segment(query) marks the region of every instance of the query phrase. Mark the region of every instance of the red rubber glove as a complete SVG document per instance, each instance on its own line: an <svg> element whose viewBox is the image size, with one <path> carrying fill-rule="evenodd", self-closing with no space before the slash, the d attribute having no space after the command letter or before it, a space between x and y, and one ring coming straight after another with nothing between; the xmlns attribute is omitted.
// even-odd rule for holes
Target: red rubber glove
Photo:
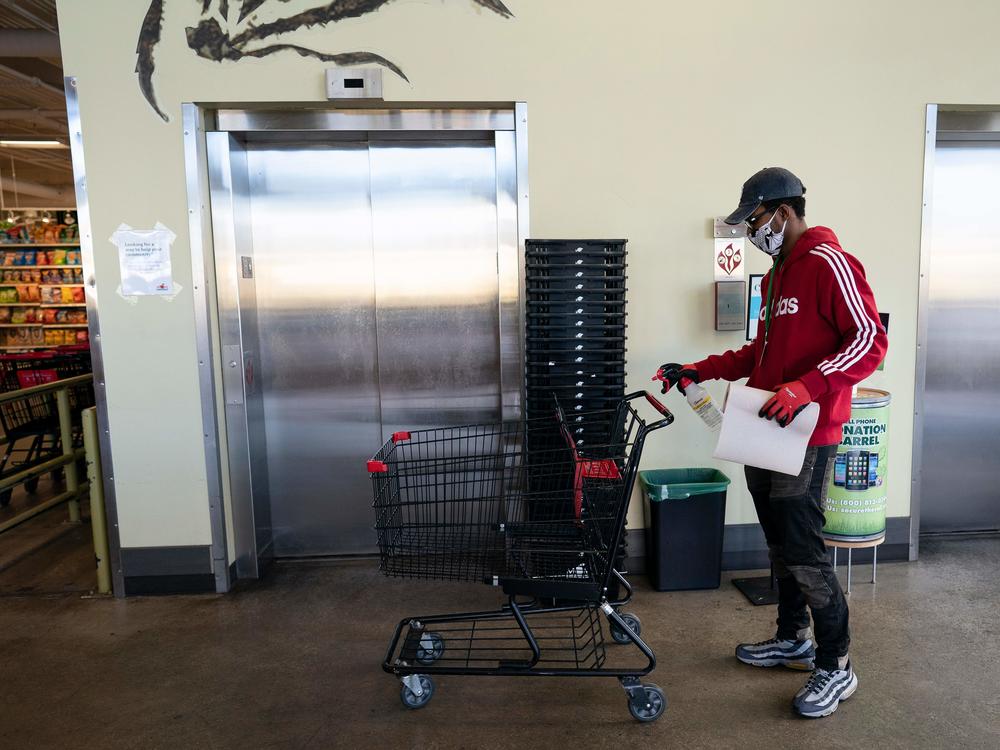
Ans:
<svg viewBox="0 0 1000 750"><path fill-rule="evenodd" d="M691 364L664 363L651 380L663 382L661 393L667 393L674 385L678 385L680 392L684 395L686 386L692 382L700 383L700 377L695 366Z"/></svg>
<svg viewBox="0 0 1000 750"><path fill-rule="evenodd" d="M759 412L760 417L776 421L783 428L790 424L794 419L808 404L812 402L812 398L806 386L800 381L796 380L779 386L774 395L764 405Z"/></svg>

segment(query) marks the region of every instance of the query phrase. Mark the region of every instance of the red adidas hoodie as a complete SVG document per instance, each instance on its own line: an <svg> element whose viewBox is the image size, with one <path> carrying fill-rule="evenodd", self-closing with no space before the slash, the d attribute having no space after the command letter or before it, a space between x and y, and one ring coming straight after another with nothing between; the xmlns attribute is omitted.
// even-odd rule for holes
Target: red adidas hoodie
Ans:
<svg viewBox="0 0 1000 750"><path fill-rule="evenodd" d="M819 421L810 441L815 446L838 444L842 441L842 425L851 417L851 387L871 374L883 359L887 348L887 337L878 315L873 295L860 262L841 248L834 232L826 227L812 227L804 233L785 260L778 261L762 281L762 309L757 338L739 350L711 356L694 364L701 379L722 379L733 381L748 377L748 386L774 391L782 383L801 380L820 407ZM769 288L773 281L770 331L765 335L764 320Z"/></svg>

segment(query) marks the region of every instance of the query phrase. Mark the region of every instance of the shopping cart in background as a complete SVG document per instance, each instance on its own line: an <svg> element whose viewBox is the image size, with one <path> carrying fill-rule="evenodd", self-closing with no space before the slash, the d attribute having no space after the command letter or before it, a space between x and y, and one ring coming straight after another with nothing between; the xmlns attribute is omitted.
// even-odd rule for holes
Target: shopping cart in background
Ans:
<svg viewBox="0 0 1000 750"><path fill-rule="evenodd" d="M666 697L658 686L640 682L656 665L654 653L640 637L638 618L618 613L633 591L612 565L623 539L628 506L646 436L674 421L669 411L652 395L641 391L625 396L616 409L565 416L557 406L551 416L523 421L395 433L367 465L373 484L381 569L386 576L480 582L501 588L507 602L497 610L414 616L399 621L388 647L382 669L401 678L401 700L407 708L423 708L434 694L433 675L617 677L627 694L629 712L641 722L655 721L666 708ZM605 621L615 642L633 645L645 659L639 666L610 666L604 638ZM607 438L578 445L570 432L581 424L601 425ZM638 399L647 400L659 413L659 420L647 423L634 408ZM625 590L625 599L608 602L607 589L613 579Z"/></svg>
<svg viewBox="0 0 1000 750"><path fill-rule="evenodd" d="M0 404L0 428L3 432L0 459L0 478L4 478L61 455L60 429L55 392L45 392ZM0 355L0 391L9 392L89 373L91 369L90 353L87 347L70 346L51 351ZM93 384L89 382L70 388L69 397L74 444L82 444L81 410L95 404ZM31 494L37 490L39 479L36 475L24 482L25 490ZM0 490L0 508L9 505L12 489ZM55 470L52 474L54 480L61 479L61 470Z"/></svg>

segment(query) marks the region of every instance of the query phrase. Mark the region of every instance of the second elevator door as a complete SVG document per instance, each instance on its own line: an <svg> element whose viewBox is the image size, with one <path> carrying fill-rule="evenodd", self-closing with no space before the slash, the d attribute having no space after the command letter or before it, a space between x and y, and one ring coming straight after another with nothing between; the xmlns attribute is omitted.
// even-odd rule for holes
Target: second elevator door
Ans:
<svg viewBox="0 0 1000 750"><path fill-rule="evenodd" d="M370 485L364 462L396 430L497 419L500 413L499 299L497 269L497 187L495 149L492 141L367 141L326 143L285 141L248 144L252 223L270 495L276 557L365 553L375 550Z"/></svg>

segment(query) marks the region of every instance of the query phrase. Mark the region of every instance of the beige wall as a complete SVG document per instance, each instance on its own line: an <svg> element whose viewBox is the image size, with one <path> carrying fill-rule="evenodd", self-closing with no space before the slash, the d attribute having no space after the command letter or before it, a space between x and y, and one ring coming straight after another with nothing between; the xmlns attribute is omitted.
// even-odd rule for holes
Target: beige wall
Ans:
<svg viewBox="0 0 1000 750"><path fill-rule="evenodd" d="M567 0L509 0L512 21L477 9L470 0L398 0L372 16L291 35L287 40L333 52L365 49L383 54L404 67L411 84L387 74L385 99L399 101L525 100L529 104L532 235L541 236L622 236L630 238L630 387L647 387L649 374L664 360L686 360L741 344L741 335L713 332L709 218L732 208L744 178L764 165L782 164L797 172L809 188L809 221L832 226L866 266L881 309L891 313L891 344L885 370L869 382L894 394L889 515L909 514L910 449L925 105L929 102L1000 104L1000 47L996 43L1000 6L995 0L953 0L947 4L901 0L844 0L834 3L759 0L755 3ZM134 73L136 37L147 3L136 0L58 0L65 71L78 77L93 226L122 542L125 546L207 544L210 540L198 394L180 109L181 101L322 101L324 64L290 54L221 65L196 57L186 48L183 27L197 22L199 2L167 0L164 36L156 58L156 91L172 122L164 124L141 98ZM110 235L119 222L148 227L161 220L178 234L172 261L181 292L175 300L142 299L132 306L114 292L120 281ZM656 436L645 455L645 467L710 463L710 438L672 394L679 416L674 427ZM730 523L752 522L755 517L737 467L725 465L734 482L727 518ZM765 270L766 259L755 253L750 270ZM320 4L293 0L279 10Z"/></svg>

